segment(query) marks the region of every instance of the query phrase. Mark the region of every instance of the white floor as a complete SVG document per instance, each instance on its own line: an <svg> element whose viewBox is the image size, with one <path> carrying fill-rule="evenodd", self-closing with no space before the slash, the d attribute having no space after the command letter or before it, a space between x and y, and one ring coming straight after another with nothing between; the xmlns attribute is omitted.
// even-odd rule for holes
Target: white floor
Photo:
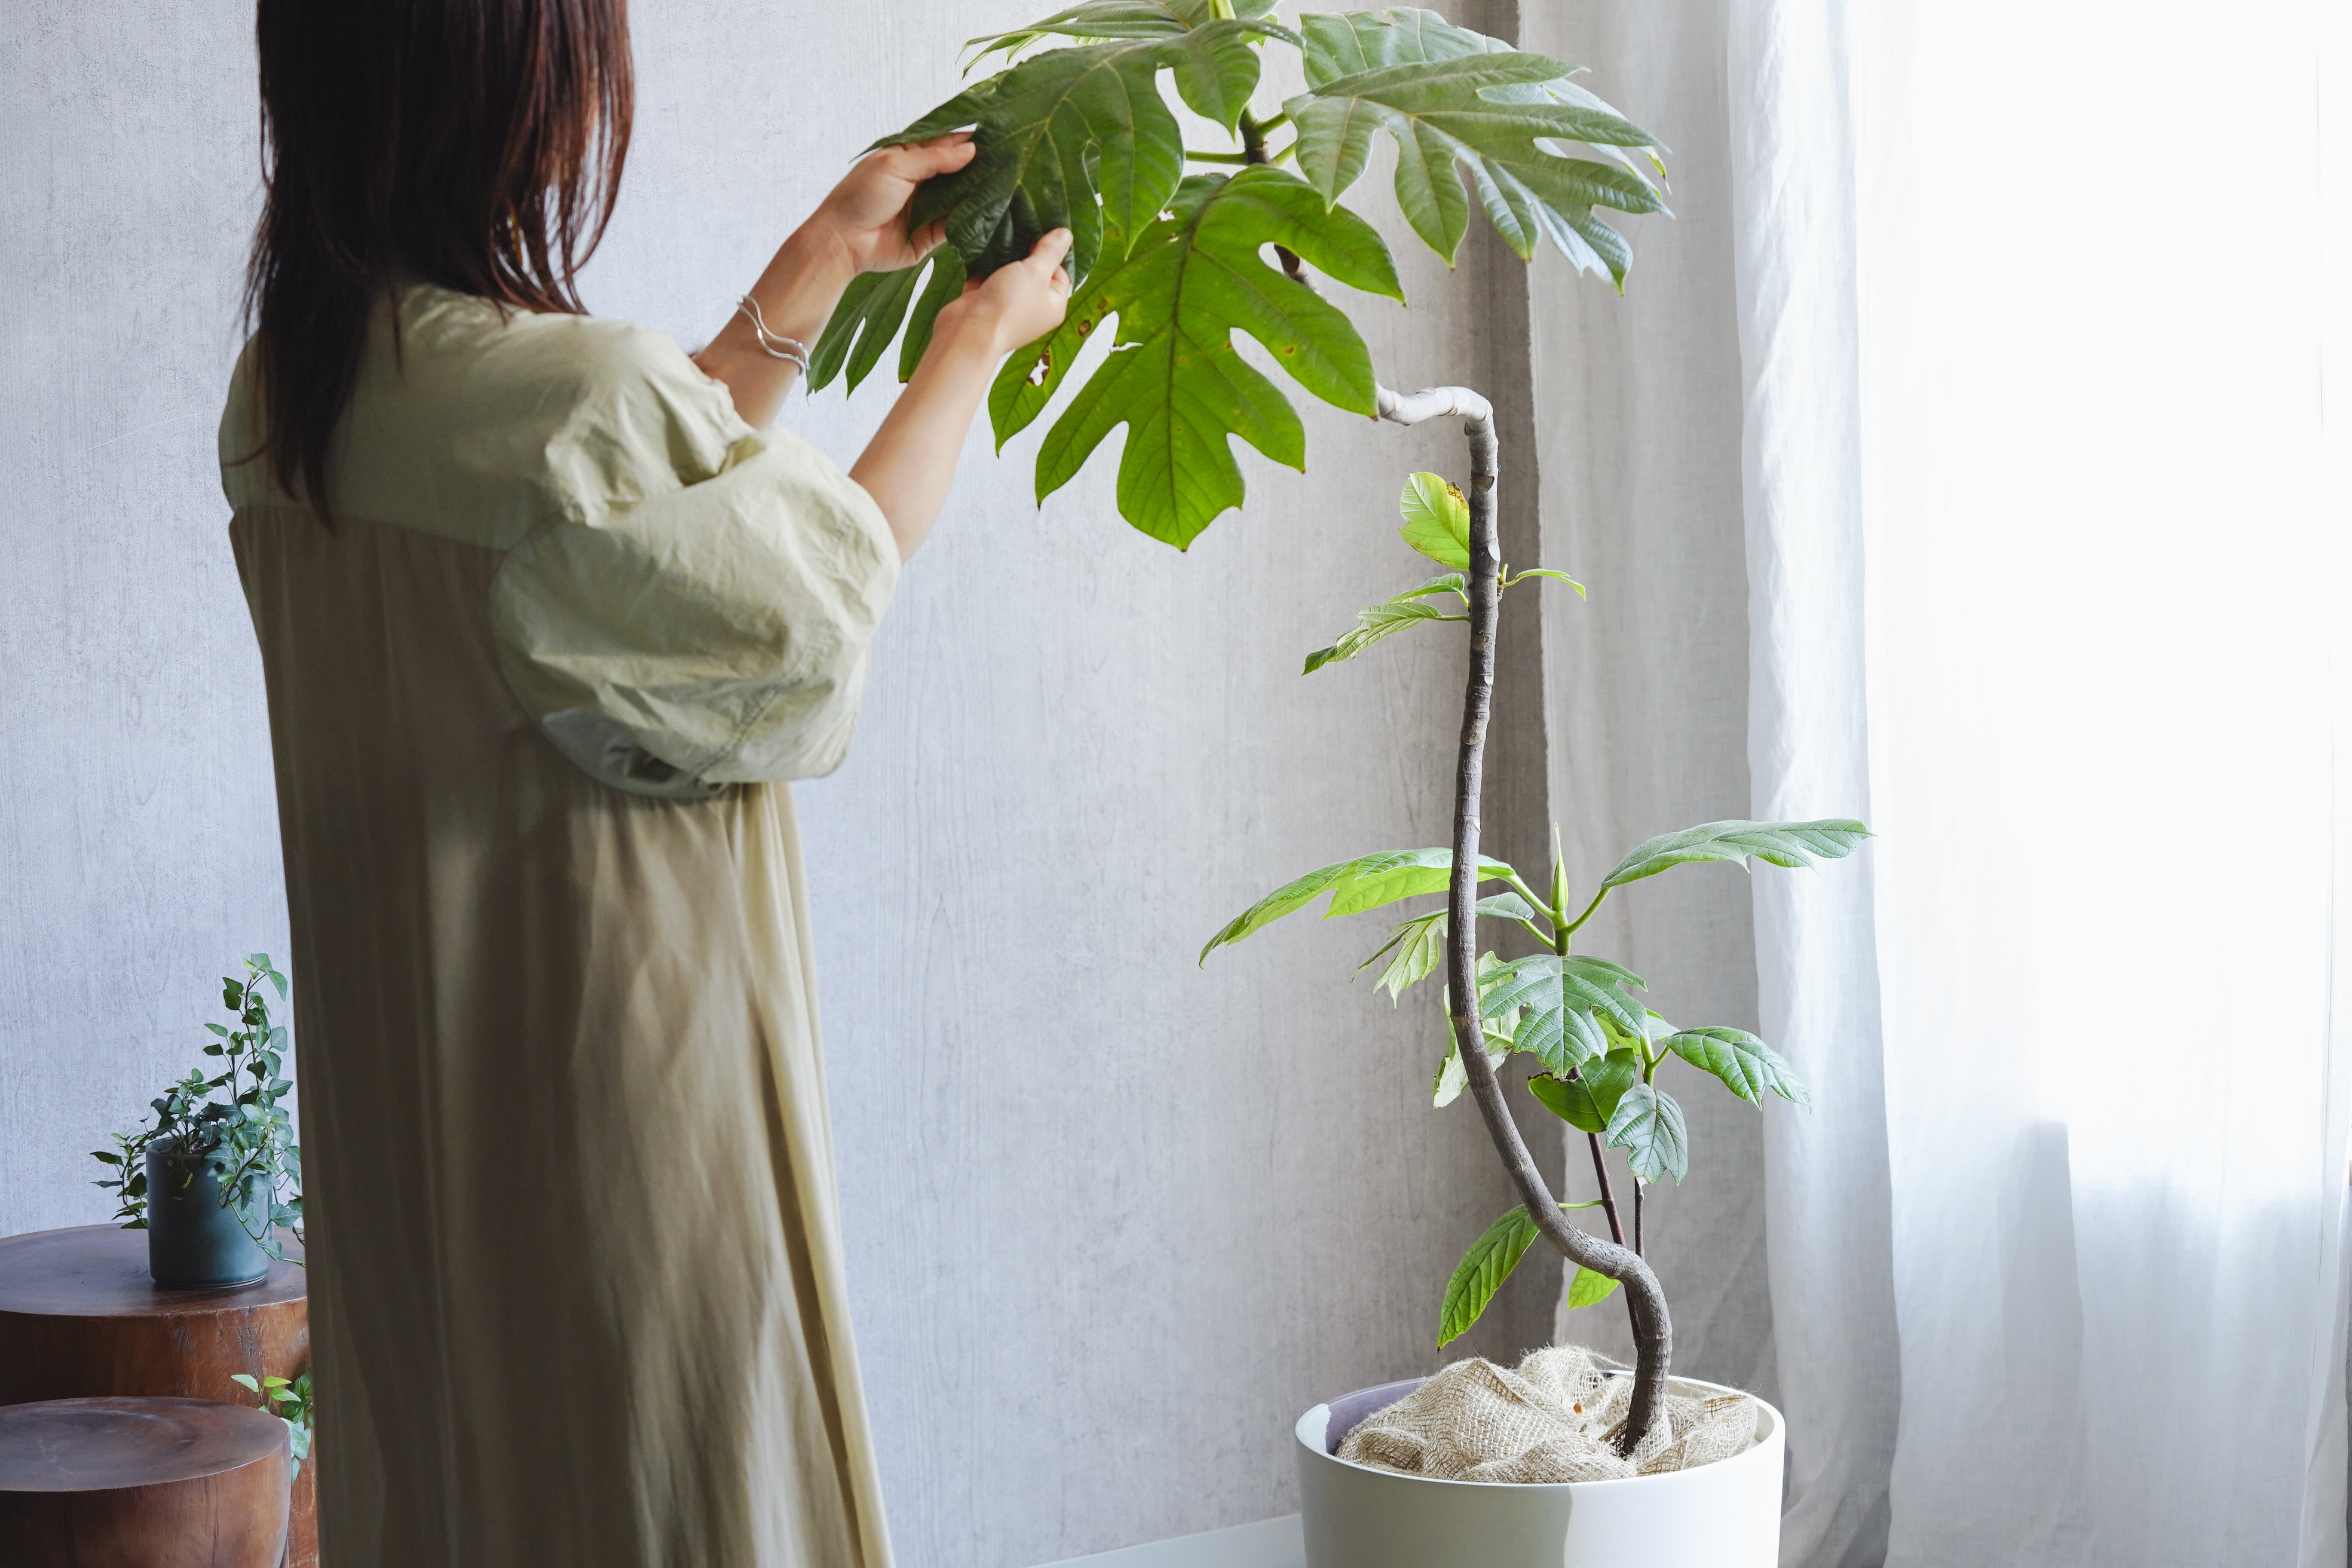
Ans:
<svg viewBox="0 0 2352 1568"><path fill-rule="evenodd" d="M1046 1565L1043 1568L1304 1568L1305 1560L1300 1516L1291 1515L1192 1536L1158 1542Z"/></svg>

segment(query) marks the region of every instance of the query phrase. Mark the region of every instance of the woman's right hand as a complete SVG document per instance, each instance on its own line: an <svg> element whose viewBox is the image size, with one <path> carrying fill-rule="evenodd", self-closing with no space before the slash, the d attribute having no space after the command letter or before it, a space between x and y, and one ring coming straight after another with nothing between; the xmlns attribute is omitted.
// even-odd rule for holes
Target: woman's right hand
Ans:
<svg viewBox="0 0 2352 1568"><path fill-rule="evenodd" d="M1027 258L1002 267L984 279L967 284L961 296L940 310L933 343L969 332L983 335L991 358L1000 358L1055 331L1065 319L1073 284L1064 264L1073 242L1069 229L1060 227L1040 237Z"/></svg>

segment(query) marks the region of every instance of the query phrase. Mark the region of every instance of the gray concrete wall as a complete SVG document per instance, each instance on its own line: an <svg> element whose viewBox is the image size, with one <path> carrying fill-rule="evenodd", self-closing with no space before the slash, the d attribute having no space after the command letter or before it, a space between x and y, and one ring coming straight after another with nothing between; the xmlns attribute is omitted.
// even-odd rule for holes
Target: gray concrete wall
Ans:
<svg viewBox="0 0 2352 1568"><path fill-rule="evenodd" d="M1040 510L1029 500L1033 433L999 461L976 435L950 510L889 616L860 744L838 776L803 788L857 1325L902 1560L1003 1568L1270 1515L1292 1508L1288 1422L1321 1394L1433 1366L1437 1296L1457 1251L1511 1200L1468 1105L1433 1113L1424 1095L1443 1039L1429 1003L1393 1011L1349 973L1381 935L1368 921L1284 928L1195 970L1204 936L1269 885L1330 858L1444 841L1456 656L1434 637L1302 680L1297 661L1415 573L1392 528L1402 472L1460 464L1454 433L1387 429L1313 407L1305 478L1248 458L1254 506L1180 557L1115 519L1107 459ZM247 7L16 0L0 32L0 1232L102 1219L87 1157L192 1051L224 963L285 941L259 670L226 544L211 444L257 172ZM639 138L617 224L589 282L592 305L698 340L860 145L950 93L961 38L1029 17L1029 3L701 1L638 8ZM1414 308L1361 311L1379 364L1395 384L1506 378L1526 351L1525 318L1486 309L1484 290L1523 285L1476 258L1456 274L1400 246ZM789 405L785 420L846 459L892 395L877 385ZM1473 1347L1504 1354L1545 1337L1556 1269L1519 1280ZM1498 782L1499 799L1541 800L1539 744ZM1528 813L1498 809L1497 832L1526 841Z"/></svg>

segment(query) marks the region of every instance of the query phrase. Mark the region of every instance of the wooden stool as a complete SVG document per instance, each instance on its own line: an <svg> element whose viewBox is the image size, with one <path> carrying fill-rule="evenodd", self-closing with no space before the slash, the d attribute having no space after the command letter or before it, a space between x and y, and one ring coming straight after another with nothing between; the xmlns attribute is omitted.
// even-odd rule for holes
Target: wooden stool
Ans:
<svg viewBox="0 0 2352 1568"><path fill-rule="evenodd" d="M158 1289L147 1272L145 1234L108 1226L89 1226L0 1238L0 1405L101 1396L153 1396L239 1404L250 1397L230 1379L234 1373L292 1377L309 1365L305 1271L293 1262L275 1264L265 1279L250 1286L209 1289ZM315 1483L307 1463L295 1485L288 1568L315 1568L317 1562ZM300 1258L299 1243L281 1233L289 1259Z"/></svg>
<svg viewBox="0 0 2352 1568"><path fill-rule="evenodd" d="M278 1568L286 1549L290 1447L285 1424L257 1410L192 1399L114 1397L58 1400L0 1407L0 1568Z"/></svg>

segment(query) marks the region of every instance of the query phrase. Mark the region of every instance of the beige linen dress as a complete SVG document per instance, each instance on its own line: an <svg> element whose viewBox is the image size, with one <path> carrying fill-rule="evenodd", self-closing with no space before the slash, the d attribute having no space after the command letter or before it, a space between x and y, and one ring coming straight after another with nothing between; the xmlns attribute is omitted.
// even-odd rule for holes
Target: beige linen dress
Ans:
<svg viewBox="0 0 2352 1568"><path fill-rule="evenodd" d="M887 1568L889 1554L847 1314L802 874L787 780L829 772L849 744L874 628L898 571L896 547L870 497L792 436L754 433L670 339L607 321L520 313L423 285L380 310L329 468L334 527L269 482L242 366L223 420L221 455L234 545L266 667L289 900L308 1207L322 1560L327 1568Z"/></svg>

